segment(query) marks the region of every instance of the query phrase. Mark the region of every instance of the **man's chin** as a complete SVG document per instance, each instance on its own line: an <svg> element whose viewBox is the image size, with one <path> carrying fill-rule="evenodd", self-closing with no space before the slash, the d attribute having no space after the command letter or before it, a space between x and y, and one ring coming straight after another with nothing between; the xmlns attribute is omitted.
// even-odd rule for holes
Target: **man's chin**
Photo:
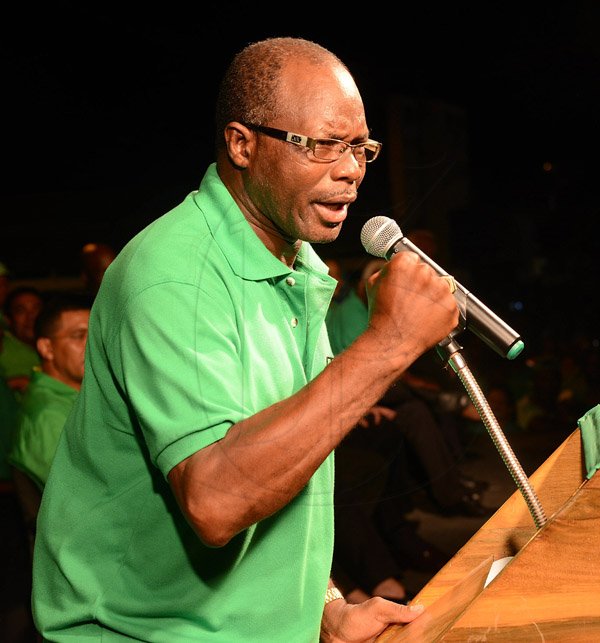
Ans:
<svg viewBox="0 0 600 643"><path fill-rule="evenodd" d="M313 244L325 244L330 243L336 240L340 234L342 229L342 222L339 223L329 224L325 226L311 237L308 241Z"/></svg>

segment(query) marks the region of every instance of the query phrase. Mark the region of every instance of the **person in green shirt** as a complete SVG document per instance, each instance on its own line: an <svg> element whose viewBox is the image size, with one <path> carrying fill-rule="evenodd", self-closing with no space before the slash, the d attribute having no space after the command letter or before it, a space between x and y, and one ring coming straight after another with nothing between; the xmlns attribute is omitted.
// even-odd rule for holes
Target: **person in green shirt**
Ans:
<svg viewBox="0 0 600 643"><path fill-rule="evenodd" d="M35 348L34 327L35 320L40 311L43 304L42 294L36 288L29 286L19 286L8 293L4 305L4 310L8 327L4 329L0 328L0 374L5 380L18 399L28 386L32 373L32 369L40 364L40 358Z"/></svg>
<svg viewBox="0 0 600 643"><path fill-rule="evenodd" d="M17 428L8 458L11 465L15 487L32 543L35 535L35 522L43 489L46 482L59 438L81 385L84 371L84 356L90 311L88 298L66 294L53 297L45 303L35 322L36 347L41 359L41 367L34 370L30 383L21 401L17 416Z"/></svg>
<svg viewBox="0 0 600 643"><path fill-rule="evenodd" d="M0 377L0 481L4 481L11 487L11 471L8 459L8 455L13 442L16 429L18 407L18 403L14 394L4 379Z"/></svg>
<svg viewBox="0 0 600 643"><path fill-rule="evenodd" d="M57 295L45 304L36 321L36 346L41 359L41 367L34 370L31 382L23 398L18 416L17 431L10 455L11 463L26 474L43 490L62 429L80 388L84 372L84 358L90 312L90 304L87 298L73 295Z"/></svg>
<svg viewBox="0 0 600 643"><path fill-rule="evenodd" d="M458 310L446 282L412 253L399 253L373 283L372 325L353 346L333 360L324 319L336 283L312 246L336 240L370 162L376 158L381 145L370 138L361 96L349 70L333 53L301 38L272 38L249 45L235 56L222 81L216 107L216 162L207 168L199 188L135 236L107 268L91 312L83 385L62 433L42 499L35 545L32 603L36 625L46 640L257 642L371 641L390 624L416 619L423 609L374 598L357 605L348 605L332 585L334 448L414 358L446 337L458 322Z"/></svg>
<svg viewBox="0 0 600 643"><path fill-rule="evenodd" d="M459 460L452 451L439 420L427 403L407 382L410 373L407 369L379 401L379 410L388 409L386 428L378 431L381 440L370 439L371 450L379 452L387 459L393 461L392 454L403 452L407 446L413 476L426 490L433 504L433 509L444 515L464 515L472 517L486 517L495 510L480 503L480 492L473 492L462 482L467 478L461 473ZM332 351L335 356L345 349L369 326L369 315L366 288L367 279L386 264L383 259L370 259L363 268L362 275L355 285L326 319ZM422 550L433 565L441 566L444 556L432 555L435 548L428 544L394 542L393 536L389 534L387 538L407 559L407 565L418 564L416 552ZM352 447L364 455L368 448L359 431L354 431L342 446ZM383 503L379 509L388 521L393 512ZM372 417L366 426L376 426ZM397 489L389 492L395 495L402 492ZM396 526L392 521L392 529L396 531ZM412 560L406 555L412 552Z"/></svg>

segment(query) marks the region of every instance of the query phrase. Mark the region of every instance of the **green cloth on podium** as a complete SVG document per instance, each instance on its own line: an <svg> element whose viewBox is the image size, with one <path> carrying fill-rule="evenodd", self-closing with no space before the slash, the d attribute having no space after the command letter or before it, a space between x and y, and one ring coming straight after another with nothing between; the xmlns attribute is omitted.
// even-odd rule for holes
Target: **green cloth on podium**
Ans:
<svg viewBox="0 0 600 643"><path fill-rule="evenodd" d="M585 460L587 479L590 479L600 467L600 404L594 407L578 420L578 425L581 431Z"/></svg>

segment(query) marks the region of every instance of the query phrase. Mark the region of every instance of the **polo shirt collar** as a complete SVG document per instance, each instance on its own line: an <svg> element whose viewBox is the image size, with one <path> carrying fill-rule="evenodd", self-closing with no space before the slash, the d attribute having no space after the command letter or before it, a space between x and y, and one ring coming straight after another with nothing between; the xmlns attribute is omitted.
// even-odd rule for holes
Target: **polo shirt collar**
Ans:
<svg viewBox="0 0 600 643"><path fill-rule="evenodd" d="M216 164L212 163L208 168L203 178L200 191L194 193L193 197L197 206L203 213L213 237L235 273L243 278L256 281L290 274L293 270L276 258L265 246L253 230L217 173ZM297 267L304 267L310 272L328 273L327 266L323 263L309 243L303 241L296 260Z"/></svg>
<svg viewBox="0 0 600 643"><path fill-rule="evenodd" d="M42 371L39 367L34 367L32 375L31 382L37 386L43 385L44 388L63 395L66 394L75 396L78 392L77 390L63 382Z"/></svg>

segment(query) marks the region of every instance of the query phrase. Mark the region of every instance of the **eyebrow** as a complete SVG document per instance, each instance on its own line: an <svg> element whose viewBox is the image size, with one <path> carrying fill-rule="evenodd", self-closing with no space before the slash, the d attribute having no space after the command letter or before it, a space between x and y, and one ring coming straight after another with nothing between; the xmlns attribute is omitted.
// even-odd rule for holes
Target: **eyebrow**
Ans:
<svg viewBox="0 0 600 643"><path fill-rule="evenodd" d="M366 136L364 135L360 136L356 136L348 141L343 137L336 136L334 135L326 137L315 137L318 138L331 138L339 140L353 144L365 142L371 139L370 135L370 131L368 131Z"/></svg>

